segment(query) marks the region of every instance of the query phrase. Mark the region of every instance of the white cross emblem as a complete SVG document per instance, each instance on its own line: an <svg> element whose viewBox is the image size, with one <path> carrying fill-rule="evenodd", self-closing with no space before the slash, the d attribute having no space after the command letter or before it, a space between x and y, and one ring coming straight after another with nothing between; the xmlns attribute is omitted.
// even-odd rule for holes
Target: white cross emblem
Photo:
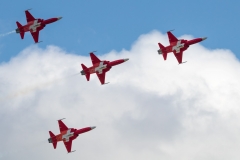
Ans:
<svg viewBox="0 0 240 160"><path fill-rule="evenodd" d="M184 43L181 43L181 41L178 41L175 47L174 45L172 49L174 51L175 49L176 53L179 53L181 48L185 47L184 46Z"/></svg>
<svg viewBox="0 0 240 160"><path fill-rule="evenodd" d="M69 129L66 134L65 133L62 137L63 140L65 140L65 142L68 142L70 137L72 137L74 134L74 132L71 132L71 129Z"/></svg>
<svg viewBox="0 0 240 160"><path fill-rule="evenodd" d="M32 30L32 32L36 32L37 27L41 27L40 26L41 23L38 23L38 20L34 20L34 22L29 28L29 30Z"/></svg>
<svg viewBox="0 0 240 160"><path fill-rule="evenodd" d="M104 62L100 62L99 66L95 68L95 72L99 71L97 72L100 74L102 74L102 70L106 68L107 67L106 63L104 66L103 63Z"/></svg>

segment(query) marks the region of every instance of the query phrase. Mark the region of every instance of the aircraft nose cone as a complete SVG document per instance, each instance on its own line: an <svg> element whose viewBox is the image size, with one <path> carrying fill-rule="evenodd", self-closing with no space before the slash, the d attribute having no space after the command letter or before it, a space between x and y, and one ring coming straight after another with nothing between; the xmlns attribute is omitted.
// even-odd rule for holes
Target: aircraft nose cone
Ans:
<svg viewBox="0 0 240 160"><path fill-rule="evenodd" d="M62 19L62 17L58 17L58 20Z"/></svg>
<svg viewBox="0 0 240 160"><path fill-rule="evenodd" d="M92 130L96 128L96 126L92 126L91 129Z"/></svg>
<svg viewBox="0 0 240 160"><path fill-rule="evenodd" d="M202 40L202 41L206 39L207 39L207 37L203 37Z"/></svg>
<svg viewBox="0 0 240 160"><path fill-rule="evenodd" d="M128 61L130 59L128 58L123 60L125 61L124 62Z"/></svg>

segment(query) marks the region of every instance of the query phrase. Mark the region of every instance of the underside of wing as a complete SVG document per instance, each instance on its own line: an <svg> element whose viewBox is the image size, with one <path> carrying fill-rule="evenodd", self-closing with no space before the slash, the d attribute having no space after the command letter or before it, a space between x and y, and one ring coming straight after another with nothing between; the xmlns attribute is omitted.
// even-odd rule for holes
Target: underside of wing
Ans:
<svg viewBox="0 0 240 160"><path fill-rule="evenodd" d="M92 62L93 65L97 63L98 63L102 62L92 53L90 53L90 55Z"/></svg>
<svg viewBox="0 0 240 160"><path fill-rule="evenodd" d="M168 32L167 32L169 40L169 42L170 44L174 42L177 42L178 40L170 31Z"/></svg>
<svg viewBox="0 0 240 160"><path fill-rule="evenodd" d="M27 22L34 21L35 19L31 14L29 11L25 11L26 18Z"/></svg>
<svg viewBox="0 0 240 160"><path fill-rule="evenodd" d="M67 141L69 142L64 142L64 144L69 154L71 152L72 142L72 140Z"/></svg>
<svg viewBox="0 0 240 160"><path fill-rule="evenodd" d="M68 130L68 127L60 120L58 120L59 128L61 133L62 132Z"/></svg>
<svg viewBox="0 0 240 160"><path fill-rule="evenodd" d="M106 72L102 72L101 74L97 73L96 73L102 85L105 84L105 78Z"/></svg>
<svg viewBox="0 0 240 160"><path fill-rule="evenodd" d="M173 52L179 64L183 63L182 62L183 51L181 51L178 53L177 54L175 50L174 52Z"/></svg>
<svg viewBox="0 0 240 160"><path fill-rule="evenodd" d="M38 44L39 35L39 31L34 31L36 32L30 31L33 38L36 44L37 42Z"/></svg>

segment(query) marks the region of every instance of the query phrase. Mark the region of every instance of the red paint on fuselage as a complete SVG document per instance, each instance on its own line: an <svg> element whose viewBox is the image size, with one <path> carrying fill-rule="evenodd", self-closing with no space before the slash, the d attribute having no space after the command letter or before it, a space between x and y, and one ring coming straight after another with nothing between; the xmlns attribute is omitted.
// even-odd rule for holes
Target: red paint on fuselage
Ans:
<svg viewBox="0 0 240 160"><path fill-rule="evenodd" d="M177 44L179 43L180 40L180 44L183 44L183 46L184 47L180 48L180 52L182 52L188 49L190 45L198 43L204 40L202 39L204 38L197 38L192 40L188 40L180 39L179 41L171 43L169 46L165 47L165 49L161 49L163 53L169 53L174 51L174 47L178 45Z"/></svg>
<svg viewBox="0 0 240 160"><path fill-rule="evenodd" d="M120 60L116 60L108 63L110 64L108 65L113 66L118 65L125 62L127 60L123 59L118 59Z"/></svg>
<svg viewBox="0 0 240 160"><path fill-rule="evenodd" d="M90 67L86 70L84 70L86 74L92 74L97 72L97 68L101 67L101 66L105 68L101 70L103 71L101 72L108 72L113 66L118 65L126 61L123 59L119 59L121 60L110 61L112 62L108 61L102 61L98 63L96 63L92 66Z"/></svg>
<svg viewBox="0 0 240 160"><path fill-rule="evenodd" d="M25 25L21 27L18 28L20 32L27 32L31 30L33 28L31 27L37 24L36 28L35 26L37 32L38 31L39 31L43 29L46 25L57 21L58 20L60 19L58 18L52 18L45 20L41 19L37 19L29 22Z"/></svg>
<svg viewBox="0 0 240 160"><path fill-rule="evenodd" d="M187 42L189 46L190 45L195 44L200 42L204 40L203 38L195 38L197 39L190 40Z"/></svg>
<svg viewBox="0 0 240 160"><path fill-rule="evenodd" d="M75 134L79 134L78 135L89 131L93 129L90 127L85 127L87 128L83 128L75 131L77 133Z"/></svg>
<svg viewBox="0 0 240 160"><path fill-rule="evenodd" d="M76 139L79 135L80 134L87 132L93 129L94 128L88 127L84 128L78 130L73 128L69 128L69 129L62 132L54 137L50 137L52 138L52 143L62 141L66 141L66 139L64 139L64 135L68 134L68 132L72 133L72 136L69 137L68 141L71 140L72 140Z"/></svg>

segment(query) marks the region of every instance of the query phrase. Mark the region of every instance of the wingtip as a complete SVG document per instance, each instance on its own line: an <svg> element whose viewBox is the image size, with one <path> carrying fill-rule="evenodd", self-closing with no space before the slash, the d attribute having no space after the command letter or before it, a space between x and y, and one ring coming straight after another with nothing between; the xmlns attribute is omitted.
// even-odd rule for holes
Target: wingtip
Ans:
<svg viewBox="0 0 240 160"><path fill-rule="evenodd" d="M58 121L66 119L67 118L63 118L58 120L56 121Z"/></svg>
<svg viewBox="0 0 240 160"><path fill-rule="evenodd" d="M170 32L171 32L175 30L176 29L172 29L170 30L165 33Z"/></svg>
<svg viewBox="0 0 240 160"><path fill-rule="evenodd" d="M110 83L111 82L107 82L105 83L101 83L101 85L105 85Z"/></svg>
<svg viewBox="0 0 240 160"><path fill-rule="evenodd" d="M31 8L27 9L26 8L25 12L33 9Z"/></svg>
<svg viewBox="0 0 240 160"><path fill-rule="evenodd" d="M92 51L88 54L92 54L98 51L96 51L96 50L94 51Z"/></svg>
<svg viewBox="0 0 240 160"><path fill-rule="evenodd" d="M72 151L68 152L68 154L71 153L75 152L77 150Z"/></svg>
<svg viewBox="0 0 240 160"><path fill-rule="evenodd" d="M38 41L40 42L35 42L35 44L38 44L44 41Z"/></svg>

